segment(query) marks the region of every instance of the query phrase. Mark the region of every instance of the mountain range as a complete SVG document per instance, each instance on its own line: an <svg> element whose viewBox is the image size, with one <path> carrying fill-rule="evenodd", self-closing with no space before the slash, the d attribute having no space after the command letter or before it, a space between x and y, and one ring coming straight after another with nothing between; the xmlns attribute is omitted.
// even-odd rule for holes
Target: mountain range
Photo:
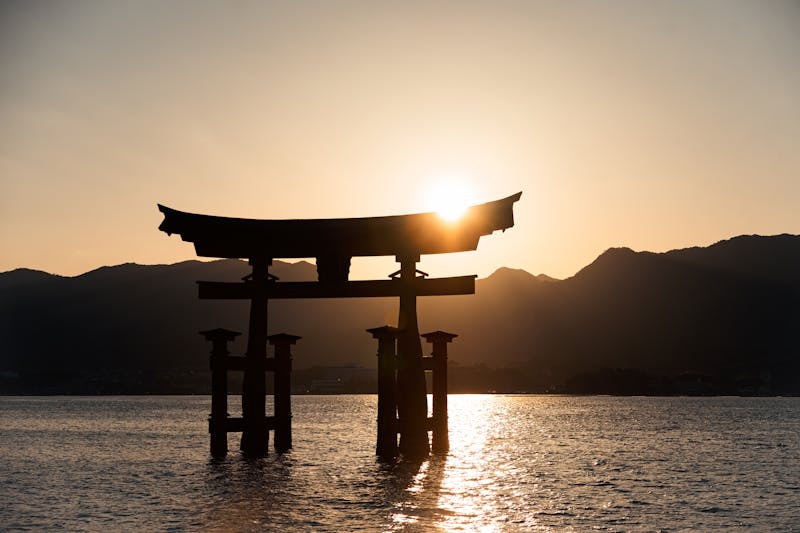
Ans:
<svg viewBox="0 0 800 533"><path fill-rule="evenodd" d="M476 295L419 298L420 332L441 329L460 335L450 346L451 391L514 391L641 394L692 393L800 394L800 235L740 236L713 245L655 253L612 247L572 277L562 280L502 267L487 278L476 280ZM22 268L0 274L0 393L88 393L207 392L209 347L197 331L220 327L246 332L249 303L244 301L200 301L194 281L238 281L249 272L247 264L237 259L149 266L129 264L101 268L75 277L64 277ZM315 367L376 366L376 343L364 329L396 323L397 299L282 300L269 302L270 333L285 332L302 336L293 353L297 377L313 379ZM270 271L284 281L316 280L314 264L275 262ZM244 334L231 346L234 353L244 352Z"/></svg>

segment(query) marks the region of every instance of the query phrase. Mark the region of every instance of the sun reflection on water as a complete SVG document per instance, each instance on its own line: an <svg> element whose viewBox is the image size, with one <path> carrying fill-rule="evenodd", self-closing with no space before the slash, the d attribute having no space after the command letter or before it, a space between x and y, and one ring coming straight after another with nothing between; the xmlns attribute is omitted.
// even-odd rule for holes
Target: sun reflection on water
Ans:
<svg viewBox="0 0 800 533"><path fill-rule="evenodd" d="M443 511L440 526L447 531L467 530L476 531L500 531L507 517L501 506L504 472L489 464L487 456L491 455L492 442L498 422L504 419L506 404L495 402L485 396L457 395L449 397L449 420L451 449L445 464L437 505Z"/></svg>
<svg viewBox="0 0 800 533"><path fill-rule="evenodd" d="M392 516L394 531L422 531L414 526L424 518L425 530L452 531L480 531L484 532L516 530L533 526L534 522L521 523L519 516L525 509L509 509L508 497L518 480L513 477L517 473L510 465L497 466L498 450L493 449L496 440L502 440L502 427L507 403L499 402L485 396L450 395L449 402L450 451L445 455L434 455L420 464L416 473L409 477L405 491L408 498L398 503L396 511ZM507 481L509 475L512 483Z"/></svg>

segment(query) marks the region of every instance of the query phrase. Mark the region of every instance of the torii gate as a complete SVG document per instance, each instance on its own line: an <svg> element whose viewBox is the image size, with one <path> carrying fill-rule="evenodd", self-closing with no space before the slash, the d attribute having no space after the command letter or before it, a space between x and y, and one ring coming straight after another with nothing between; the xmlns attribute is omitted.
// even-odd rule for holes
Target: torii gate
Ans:
<svg viewBox="0 0 800 533"><path fill-rule="evenodd" d="M199 297L203 299L246 299L251 301L246 356L244 363L242 449L247 455L261 455L267 452L268 429L265 417L265 391L264 374L266 370L268 299L366 297L399 297L397 345L397 408L400 453L406 456L424 456L430 452L426 426L427 418L426 389L416 306L417 296L474 294L476 275L430 279L415 266L422 255L476 250L481 236L513 227L513 204L521 198L521 192L506 198L470 207L457 221L447 221L435 213L363 218L327 219L263 220L221 217L183 212L158 204L165 218L158 228L170 235L177 232L184 241L193 243L198 256L205 257L248 259L253 272L240 283L198 281ZM401 268L387 280L348 281L351 258L359 256L395 256ZM273 259L301 258L316 257L318 282L281 282L267 271Z"/></svg>

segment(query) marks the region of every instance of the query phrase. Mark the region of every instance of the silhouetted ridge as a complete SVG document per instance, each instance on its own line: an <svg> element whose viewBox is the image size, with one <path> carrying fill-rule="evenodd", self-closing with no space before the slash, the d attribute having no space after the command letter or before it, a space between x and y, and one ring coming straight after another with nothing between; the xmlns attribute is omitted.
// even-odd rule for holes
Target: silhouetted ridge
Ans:
<svg viewBox="0 0 800 533"><path fill-rule="evenodd" d="M50 281L60 278L60 276L37 270L22 268L0 273L0 289L13 286L19 286Z"/></svg>
<svg viewBox="0 0 800 533"><path fill-rule="evenodd" d="M626 247L610 248L604 252L591 263L579 271L573 278L593 278L605 276L611 273L619 274L627 272L633 272L639 270L646 269L660 262L660 255L650 252L638 252Z"/></svg>
<svg viewBox="0 0 800 533"><path fill-rule="evenodd" d="M800 236L782 235L772 237L744 236L705 247L654 253L612 247L570 279L556 280L505 267L476 282L476 295L419 299L420 328L424 330L445 330L459 334L450 351L453 391L517 390L622 393L800 393L800 291L796 280L800 267ZM202 392L208 390L208 347L196 331L220 327L243 331L248 321L247 301L202 301L197 298L196 280L238 281L251 270L240 260L195 261L167 265L121 265L101 268L76 277L61 277L24 269L0 273L0 392ZM295 369L352 364L375 367L375 346L364 328L394 323L398 312L396 299L277 300L270 302L270 334L283 331L304 336L295 351ZM303 261L291 264L276 260L271 270L284 281L316 280L316 266ZM233 353L244 353L245 335L232 344Z"/></svg>
<svg viewBox="0 0 800 533"><path fill-rule="evenodd" d="M506 267L499 268L484 280L488 280L508 283L509 282L529 283L536 282L555 282L559 280L543 274L534 275L522 269L518 269Z"/></svg>
<svg viewBox="0 0 800 533"><path fill-rule="evenodd" d="M718 242L707 248L696 247L666 252L670 257L712 270L773 283L777 282L792 285L796 288L800 288L800 241L796 236L783 234L772 236L763 236L753 235L736 237Z"/></svg>

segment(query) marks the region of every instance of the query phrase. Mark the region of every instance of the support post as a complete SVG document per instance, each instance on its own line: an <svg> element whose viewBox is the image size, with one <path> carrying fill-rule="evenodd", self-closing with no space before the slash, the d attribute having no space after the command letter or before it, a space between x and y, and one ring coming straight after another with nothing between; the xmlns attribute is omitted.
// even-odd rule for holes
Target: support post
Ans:
<svg viewBox="0 0 800 533"><path fill-rule="evenodd" d="M400 278L403 285L401 291L398 321L398 341L397 398L400 439L399 448L401 454L413 458L419 458L427 456L430 450L426 426L427 420L427 397L421 345L417 320L415 278L416 280L416 266L419 256L411 255L399 255L396 260L401 263Z"/></svg>
<svg viewBox="0 0 800 533"><path fill-rule="evenodd" d="M254 258L249 261L253 268L252 277L249 282L253 287L250 311L247 350L242 395L243 430L240 449L248 456L261 456L267 453L269 436L265 418L265 376L267 348L268 304L267 294L268 270L271 260L263 258Z"/></svg>
<svg viewBox="0 0 800 533"><path fill-rule="evenodd" d="M232 341L241 333L220 328L198 332L213 344L210 359L210 367L212 375L211 392L211 413L209 418L210 452L213 457L224 457L227 453L227 430L226 426L227 416L227 377L226 358L229 353L228 348L228 342Z"/></svg>
<svg viewBox="0 0 800 533"><path fill-rule="evenodd" d="M434 452L447 452L449 448L447 379L447 344L459 335L440 331L436 331L420 335L433 345L432 354L433 363L432 368L432 391L433 401L432 424L432 447Z"/></svg>
<svg viewBox="0 0 800 533"><path fill-rule="evenodd" d="M274 447L279 452L284 452L292 448L291 411L291 378L292 362L291 347L302 337L282 333L268 336L269 343L275 347L274 396L274 417L275 421L274 432Z"/></svg>
<svg viewBox="0 0 800 533"><path fill-rule="evenodd" d="M396 342L398 329L387 325L366 330L378 341L378 397L376 455L382 458L389 459L395 458L398 454L397 437L397 423L396 414L397 410L396 387Z"/></svg>

